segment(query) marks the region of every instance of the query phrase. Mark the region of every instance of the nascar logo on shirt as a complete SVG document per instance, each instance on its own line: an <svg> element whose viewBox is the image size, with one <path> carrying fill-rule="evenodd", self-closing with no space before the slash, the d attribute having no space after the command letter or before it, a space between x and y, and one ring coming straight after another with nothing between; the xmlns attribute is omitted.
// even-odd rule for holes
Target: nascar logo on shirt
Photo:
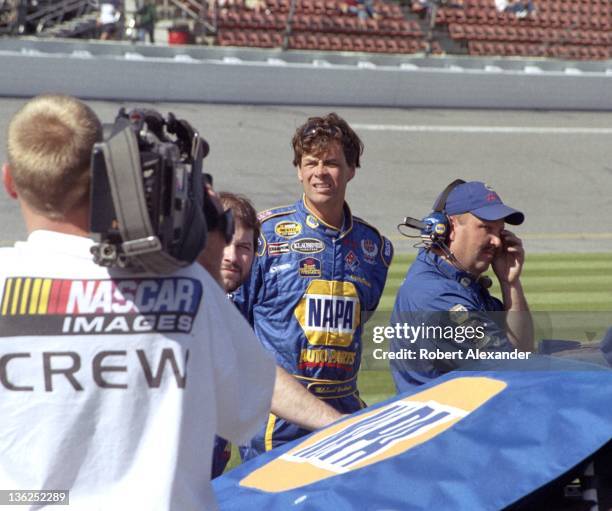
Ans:
<svg viewBox="0 0 612 511"><path fill-rule="evenodd" d="M360 303L357 291L354 284L350 282L319 280L311 280L302 298L295 309L294 314L310 344L317 345L347 347L352 343L354 334L360 323Z"/></svg>
<svg viewBox="0 0 612 511"><path fill-rule="evenodd" d="M150 279L126 279L76 280L22 277L15 277L5 280L0 309L0 336L78 334L104 334L137 333L154 331L187 333L191 331L194 317L198 309L202 295L202 284L195 279L174 277Z"/></svg>

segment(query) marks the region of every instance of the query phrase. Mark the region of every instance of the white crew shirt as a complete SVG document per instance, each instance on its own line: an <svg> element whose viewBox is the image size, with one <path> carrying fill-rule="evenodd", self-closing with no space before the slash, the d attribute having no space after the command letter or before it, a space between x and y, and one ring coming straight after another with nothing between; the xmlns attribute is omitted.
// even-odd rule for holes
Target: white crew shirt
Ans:
<svg viewBox="0 0 612 511"><path fill-rule="evenodd" d="M240 444L254 435L269 412L275 372L274 363L258 342L247 323L206 271L196 264L166 276L133 273L96 266L89 251L93 241L86 238L47 231L33 231L26 241L0 251L0 489L70 490L70 510L209 510L217 509L209 480L214 433Z"/></svg>

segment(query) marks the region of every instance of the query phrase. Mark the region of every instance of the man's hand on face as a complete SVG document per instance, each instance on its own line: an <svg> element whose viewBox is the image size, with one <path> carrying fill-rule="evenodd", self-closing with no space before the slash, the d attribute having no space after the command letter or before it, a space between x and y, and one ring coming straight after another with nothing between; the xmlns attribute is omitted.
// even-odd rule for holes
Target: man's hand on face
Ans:
<svg viewBox="0 0 612 511"><path fill-rule="evenodd" d="M522 242L514 233L504 229L501 233L501 238L502 244L492 263L493 270L501 283L507 283L511 284L516 282L519 278L523 267L525 254Z"/></svg>

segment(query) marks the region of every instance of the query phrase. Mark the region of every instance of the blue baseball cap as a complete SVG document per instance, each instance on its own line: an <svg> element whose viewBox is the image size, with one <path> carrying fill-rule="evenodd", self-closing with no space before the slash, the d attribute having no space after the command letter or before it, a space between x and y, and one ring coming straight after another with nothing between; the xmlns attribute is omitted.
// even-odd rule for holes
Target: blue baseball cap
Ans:
<svg viewBox="0 0 612 511"><path fill-rule="evenodd" d="M445 208L447 215L456 215L470 212L475 216L483 220L490 221L494 221L502 219L507 223L514 225L520 225L524 220L524 214L521 212L505 205L498 194L488 185L482 182L476 181L471 181L456 186L448 195Z"/></svg>

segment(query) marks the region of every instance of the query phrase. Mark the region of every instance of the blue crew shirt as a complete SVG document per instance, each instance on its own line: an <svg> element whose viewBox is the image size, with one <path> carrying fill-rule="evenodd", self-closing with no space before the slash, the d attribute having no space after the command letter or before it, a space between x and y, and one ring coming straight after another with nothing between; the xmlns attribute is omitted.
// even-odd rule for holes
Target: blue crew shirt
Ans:
<svg viewBox="0 0 612 511"><path fill-rule="evenodd" d="M505 316L503 304L489 293L474 276L457 268L441 257L423 248L411 266L397 295L391 320L395 333L391 342L391 350L395 358L390 360L391 369L398 392L404 392L463 365L471 350L486 350L509 351L515 348L505 334Z"/></svg>

